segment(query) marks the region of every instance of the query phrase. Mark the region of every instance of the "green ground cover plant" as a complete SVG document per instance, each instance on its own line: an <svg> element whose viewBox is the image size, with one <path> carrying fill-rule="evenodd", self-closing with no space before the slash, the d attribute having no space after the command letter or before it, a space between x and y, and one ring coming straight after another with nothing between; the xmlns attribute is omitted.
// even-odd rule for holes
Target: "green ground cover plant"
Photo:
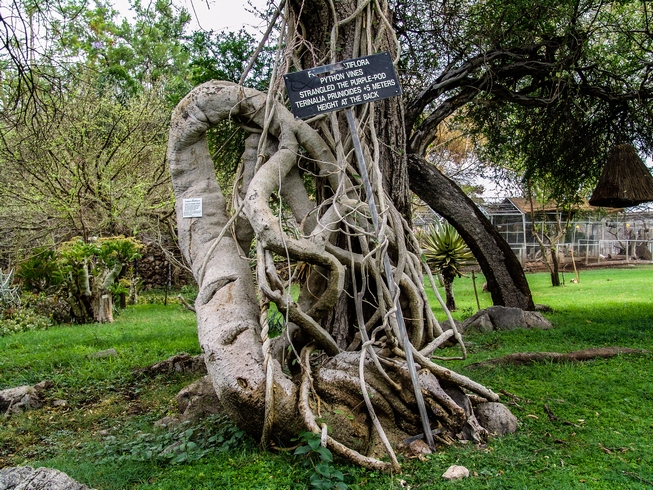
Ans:
<svg viewBox="0 0 653 490"><path fill-rule="evenodd" d="M131 370L152 364L180 352L199 353L194 315L175 304L142 304L128 308L113 324L54 326L47 330L18 333L0 338L0 389L52 379L55 385L48 398L66 400L66 406L52 406L0 420L0 466L27 464L55 467L97 489L262 489L315 488L310 482L355 489L400 488L540 489L544 488L643 489L653 486L653 295L653 266L581 271L580 283L553 288L546 273L528 275L535 301L554 308L547 316L555 325L554 330L501 332L467 337L469 360L451 363L451 367L502 393L502 399L519 419L519 433L489 440L485 445L453 445L427 457L425 461L403 459L401 475L383 475L329 460L316 471L319 459L307 460L311 453L292 455L297 449L264 451L219 417L169 432L154 427L155 421L175 411L173 396L198 375L176 375L147 379L134 377ZM554 351L559 353L608 345L648 350L646 354L626 355L574 364L541 363L527 366L468 367L473 363L515 352ZM456 279L457 319L472 315L477 308L470 276ZM440 475L452 464L465 465L473 475L462 482L444 482ZM481 308L491 305L489 294L480 292L482 277L476 278ZM95 359L92 352L115 348L119 356ZM177 443L173 452L162 456L160 449ZM310 444L306 441L298 441L298 448Z"/></svg>

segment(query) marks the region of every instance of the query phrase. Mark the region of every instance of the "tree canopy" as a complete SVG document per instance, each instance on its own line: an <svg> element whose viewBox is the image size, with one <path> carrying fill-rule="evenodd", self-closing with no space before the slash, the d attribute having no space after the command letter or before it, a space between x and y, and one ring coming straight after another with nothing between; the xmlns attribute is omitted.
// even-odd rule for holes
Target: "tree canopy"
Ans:
<svg viewBox="0 0 653 490"><path fill-rule="evenodd" d="M134 0L131 20L122 19L109 2L101 1L94 4L78 0L59 2L15 1L1 8L0 93L0 161L4 169L0 178L0 195L4 203L0 216L3 227L2 250L19 256L40 245L54 246L77 235L81 237L170 233L174 226L170 220L174 204L166 162L165 145L171 109L192 86L215 77L237 80L256 44L249 33L186 32L190 14L163 0L147 4ZM239 134L226 145L215 142L217 154L227 156L225 167L231 168L244 139ZM265 87L265 56L253 68L250 80ZM228 140L234 129L227 124L216 132L215 140Z"/></svg>
<svg viewBox="0 0 653 490"><path fill-rule="evenodd" d="M620 142L632 142L642 154L652 155L653 40L650 3L640 1L607 2L592 0L543 1L492 1L478 2L446 1L442 2L395 2L396 28L405 47L402 61L408 90L407 121L412 130L411 149L421 153L430 145L443 118L453 113L473 129L481 158L497 166L513 169L525 180L546 180L557 198L572 200L587 194L587 187L595 182L611 147Z"/></svg>

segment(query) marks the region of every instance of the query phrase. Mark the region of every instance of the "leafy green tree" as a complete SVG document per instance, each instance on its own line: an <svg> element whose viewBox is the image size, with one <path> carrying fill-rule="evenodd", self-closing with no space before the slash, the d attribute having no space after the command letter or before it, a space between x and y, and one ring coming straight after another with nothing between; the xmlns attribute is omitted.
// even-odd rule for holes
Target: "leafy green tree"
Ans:
<svg viewBox="0 0 653 490"><path fill-rule="evenodd" d="M113 295L116 290L117 282L126 265L131 261L140 257L139 251L144 247L136 239L117 236L106 238L99 238L88 241L77 238L61 244L57 250L57 264L62 281L60 292L64 294L66 302L70 305L73 317L79 323L102 322L113 322Z"/></svg>
<svg viewBox="0 0 653 490"><path fill-rule="evenodd" d="M497 2L479 2L469 9L470 17L463 26L484 42L473 49L489 57L482 70L487 70L478 96L459 113L473 124L481 157L497 166L517 171L523 182L540 183L550 191L544 198L572 204L587 195L596 181L612 147L619 142L633 142L639 150L650 155L653 151L653 124L651 120L651 57L653 53L653 37L650 22L650 3L637 1L603 2L588 0L531 2ZM468 25L473 19L477 26Z"/></svg>
<svg viewBox="0 0 653 490"><path fill-rule="evenodd" d="M132 0L133 21L118 20L118 13L112 6L110 1L98 1L94 9L80 8L87 3L70 0L69 8L81 13L73 22L57 23L52 30L55 34L53 46L57 57L66 57L94 70L99 74L98 81L102 86L108 86L115 90L118 86L125 97L133 96L153 82L165 87L166 96L172 105L193 86L188 84L186 74L189 58L189 51L185 46L184 31L190 19L188 12L177 8L170 2L163 0L144 3L140 0Z"/></svg>
<svg viewBox="0 0 653 490"><path fill-rule="evenodd" d="M186 77L189 54L183 34L190 18L187 12L164 0L158 0L144 4L139 0L132 0L133 21L120 20L110 1L98 0L92 5L84 0L44 1L17 0L3 7L0 17L0 65L3 75L0 79L0 91L3 107L16 111L25 118L39 118L38 109L53 106L61 94L67 90L72 79L82 84L88 81L86 73L89 69L97 74L96 82L102 88L112 90L125 99L135 95L152 84L165 87L164 95L171 107L192 87Z"/></svg>
<svg viewBox="0 0 653 490"><path fill-rule="evenodd" d="M238 82L246 69L247 63L257 47L258 41L244 29L236 32L195 31L188 36L188 41L186 45L190 57L189 64L188 78L193 86L213 79L226 80ZM272 67L271 54L269 48L265 48L257 58L243 84L264 91L267 87Z"/></svg>
<svg viewBox="0 0 653 490"><path fill-rule="evenodd" d="M5 247L19 250L41 245L52 245L79 235L86 240L93 236L128 235L155 231L171 214L173 201L170 190L168 173L165 164L165 146L168 117L167 107L159 85L146 86L139 94L126 100L110 90L99 90L91 73L84 83L72 83L55 104L40 108L38 117L27 123L10 111L0 114L0 122L5 128L0 139L0 159L3 163L3 171L0 177L0 195L4 203L0 215L4 230Z"/></svg>
<svg viewBox="0 0 653 490"><path fill-rule="evenodd" d="M135 239L119 236L105 238L96 238L86 241L79 237L62 243L55 249L40 249L34 255L20 263L18 276L24 288L33 293L43 292L54 298L61 298L69 308L69 313L61 316L78 323L113 322L113 296L121 297L124 292L123 284L130 281L131 269L127 266L133 260L139 258L143 245Z"/></svg>

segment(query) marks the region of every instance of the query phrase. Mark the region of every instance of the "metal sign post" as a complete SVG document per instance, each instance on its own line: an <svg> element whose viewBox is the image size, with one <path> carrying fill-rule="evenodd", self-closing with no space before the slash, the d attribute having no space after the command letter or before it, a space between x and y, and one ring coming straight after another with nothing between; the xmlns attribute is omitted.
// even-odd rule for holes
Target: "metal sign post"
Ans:
<svg viewBox="0 0 653 490"><path fill-rule="evenodd" d="M352 60L346 60L339 63L288 74L284 76L293 114L299 118L306 118L344 108L354 147L360 175L364 185L375 233L379 239L380 226L378 213L362 149L355 117L351 107L365 103L400 95L401 89L390 55L386 52ZM409 340L397 290L387 252L383 252L383 264L389 291L392 297L396 297L395 314L400 336L400 341L404 350L412 384L422 423L425 437L430 448L435 451L435 445L417 373L412 351L412 345Z"/></svg>

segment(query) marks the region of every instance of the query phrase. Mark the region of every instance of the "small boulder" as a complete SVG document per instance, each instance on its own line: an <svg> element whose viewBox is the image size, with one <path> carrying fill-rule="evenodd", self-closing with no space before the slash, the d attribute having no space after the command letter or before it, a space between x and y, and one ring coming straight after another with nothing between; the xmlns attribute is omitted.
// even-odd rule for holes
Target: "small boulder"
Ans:
<svg viewBox="0 0 653 490"><path fill-rule="evenodd" d="M493 306L485 310L481 310L474 315L463 322L461 330L467 333L475 332L478 333L488 333L494 331L513 330L522 328L548 329L553 328L552 323L543 316L540 312L528 311L513 307Z"/></svg>
<svg viewBox="0 0 653 490"><path fill-rule="evenodd" d="M512 330L525 327L526 323L524 315L524 310L514 307L493 306L486 309L495 330Z"/></svg>
<svg viewBox="0 0 653 490"><path fill-rule="evenodd" d="M206 367L203 354L192 356L187 353L180 353L165 360L144 368L134 370L133 374L138 376L153 377L161 374L176 373L191 373L206 374Z"/></svg>
<svg viewBox="0 0 653 490"><path fill-rule="evenodd" d="M513 433L517 431L517 419L504 404L496 402L479 403L475 408L475 414L478 421L489 433L496 435L504 435L509 433Z"/></svg>
<svg viewBox="0 0 653 490"><path fill-rule="evenodd" d="M21 467L8 467L0 469L0 490L89 490L89 487L74 480L64 473L54 469L42 467L34 469L34 468L27 466Z"/></svg>
<svg viewBox="0 0 653 490"><path fill-rule="evenodd" d="M181 414L179 418L182 422L189 420L196 420L204 416L211 414L216 414L220 412L220 402L214 388L208 375L207 375L184 388L176 395L175 399L177 402L179 410Z"/></svg>
<svg viewBox="0 0 653 490"><path fill-rule="evenodd" d="M18 414L24 411L37 409L43 407L43 399L41 395L42 392L33 386L24 385L0 391L0 412L6 415L13 414Z"/></svg>
<svg viewBox="0 0 653 490"><path fill-rule="evenodd" d="M451 330L451 323L449 319L445 320L441 322L441 327L444 331ZM454 324L457 330L461 333L465 332L464 331L463 323L455 319L453 319Z"/></svg>
<svg viewBox="0 0 653 490"><path fill-rule="evenodd" d="M38 409L42 407L44 403L44 392L55 386L51 380L45 380L38 383L33 386L25 385L0 391L0 414L7 416L20 413L24 411Z"/></svg>
<svg viewBox="0 0 653 490"><path fill-rule="evenodd" d="M463 334L465 333L465 327L462 322L458 321L459 320L454 319L454 324L458 333ZM449 347L457 345L458 341L453 336L442 344L445 347ZM452 329L450 320L446 319L441 323L441 327L443 331L447 331Z"/></svg>
<svg viewBox="0 0 653 490"><path fill-rule="evenodd" d="M471 317L467 319L463 322L463 326L462 330L466 333L472 333L470 332L481 333L487 333L493 331L494 327L491 320L489 316L485 310L481 310Z"/></svg>
<svg viewBox="0 0 653 490"><path fill-rule="evenodd" d="M524 317L526 324L527 328L531 328L536 329L545 330L553 328L553 324L547 319L539 312L535 311L524 311Z"/></svg>
<svg viewBox="0 0 653 490"><path fill-rule="evenodd" d="M448 480L458 480L466 478L470 476L469 470L463 466L451 465L442 476L443 479Z"/></svg>

